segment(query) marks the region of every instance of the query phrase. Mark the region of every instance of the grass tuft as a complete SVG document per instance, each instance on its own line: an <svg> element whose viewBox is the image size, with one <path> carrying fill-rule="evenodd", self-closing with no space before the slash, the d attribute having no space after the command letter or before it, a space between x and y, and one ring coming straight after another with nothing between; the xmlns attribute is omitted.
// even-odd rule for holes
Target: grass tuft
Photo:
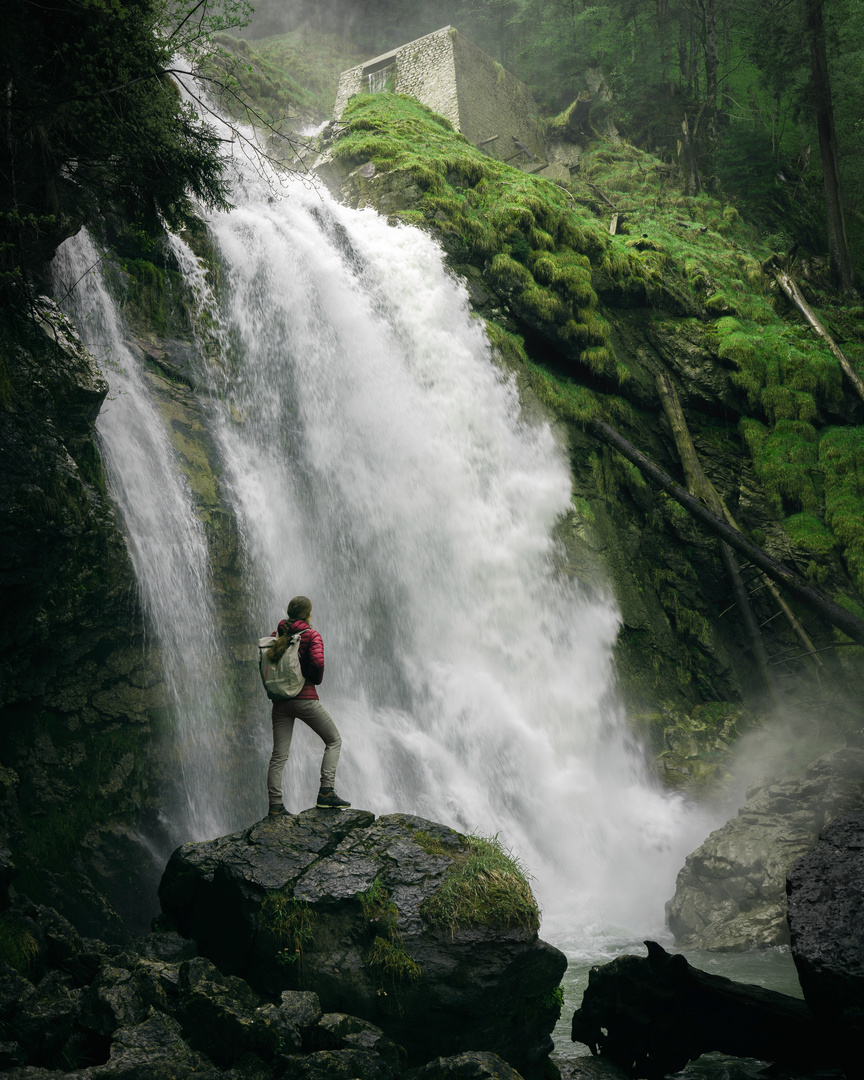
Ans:
<svg viewBox="0 0 864 1080"><path fill-rule="evenodd" d="M434 894L425 900L420 913L430 925L455 933L458 928L481 925L501 929L521 928L535 933L539 927L539 911L528 881L526 871L512 853L504 849L496 837L465 836L463 850L453 854L453 868Z"/></svg>

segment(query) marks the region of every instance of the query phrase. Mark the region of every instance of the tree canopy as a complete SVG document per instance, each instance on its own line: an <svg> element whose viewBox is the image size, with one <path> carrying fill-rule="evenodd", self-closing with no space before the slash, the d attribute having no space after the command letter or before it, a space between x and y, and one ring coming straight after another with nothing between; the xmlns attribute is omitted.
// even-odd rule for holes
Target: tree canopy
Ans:
<svg viewBox="0 0 864 1080"><path fill-rule="evenodd" d="M249 9L245 1L193 0L55 0L49 5L33 0L5 0L0 60L4 93L0 102L0 128L5 146L0 162L0 288L8 298L15 295L63 239L102 212L111 210L144 227L155 227L160 219L176 227L189 216L192 196L211 206L227 207L229 193L220 156L220 136L203 121L195 105L184 99L172 74L173 58L181 54L194 65L208 50L212 33L243 24Z"/></svg>
<svg viewBox="0 0 864 1080"><path fill-rule="evenodd" d="M421 5L385 0L258 0L249 33L257 37L308 24L316 29L342 32L372 56L451 23L523 80L549 114L566 108L582 90L595 90L600 80L610 93L609 107L622 134L639 147L675 159L684 140L692 151L693 184L704 184L735 199L782 246L797 242L815 252L829 252L839 281L849 287L852 267L840 249L845 234L860 275L864 270L864 129L859 106L864 86L864 0L661 0L428 0Z"/></svg>

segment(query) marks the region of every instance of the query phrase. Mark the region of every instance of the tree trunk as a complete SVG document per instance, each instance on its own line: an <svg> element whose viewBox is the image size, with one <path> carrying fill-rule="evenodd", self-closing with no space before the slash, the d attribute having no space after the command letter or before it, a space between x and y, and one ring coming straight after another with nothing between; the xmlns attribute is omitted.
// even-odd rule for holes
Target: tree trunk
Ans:
<svg viewBox="0 0 864 1080"><path fill-rule="evenodd" d="M839 362L846 376L859 396L864 400L864 382L853 368L849 360L838 346L802 295L795 280L786 271L780 270L775 272L775 278L783 291L801 313L816 332L826 343Z"/></svg>
<svg viewBox="0 0 864 1080"><path fill-rule="evenodd" d="M692 197L698 194L700 189L699 177L689 122L686 113L681 124L682 137L678 144L679 159L682 161L687 195Z"/></svg>
<svg viewBox="0 0 864 1080"><path fill-rule="evenodd" d="M847 239L837 151L832 98L827 56L823 15L823 0L806 0L806 11L811 60L811 92L819 141L823 172L829 249L832 268L838 283L846 294L854 291L854 273Z"/></svg>
<svg viewBox="0 0 864 1080"><path fill-rule="evenodd" d="M702 524L785 588L794 596L857 643L864 645L864 622L826 596L820 591L746 539L740 532L706 507L679 485L663 470L634 447L619 433L603 421L592 419L586 425L596 436L617 450L649 479L674 499Z"/></svg>
<svg viewBox="0 0 864 1080"><path fill-rule="evenodd" d="M664 372L658 372L655 377L658 390L665 413L670 424L684 471L688 489L692 494L702 498L710 509L740 532L737 522L702 469L672 379ZM768 666L768 661L761 635L742 581L739 567L729 546L721 541L721 554L732 582L740 612L752 642L755 655L764 668L765 681L772 695L777 696L777 690ZM759 575L785 616L792 629L818 669L826 673L825 666L818 654L813 643L783 598L775 584L760 570Z"/></svg>
<svg viewBox="0 0 864 1080"><path fill-rule="evenodd" d="M665 414L670 425L684 472L688 490L695 496L703 499L713 512L724 519L728 514L721 498L701 467L677 393L671 379L666 372L657 371L655 379ZM728 576L731 582L739 611L750 641L752 649L767 689L776 704L780 703L780 694L770 671L768 657L758 624L742 579L739 565L734 553L727 543L721 540L720 545L722 559Z"/></svg>

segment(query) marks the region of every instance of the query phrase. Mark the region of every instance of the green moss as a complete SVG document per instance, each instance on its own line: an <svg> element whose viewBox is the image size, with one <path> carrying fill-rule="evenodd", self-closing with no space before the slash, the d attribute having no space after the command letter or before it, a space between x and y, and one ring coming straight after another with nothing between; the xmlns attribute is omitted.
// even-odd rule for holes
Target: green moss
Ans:
<svg viewBox="0 0 864 1080"><path fill-rule="evenodd" d="M823 557L827 555L836 547L837 541L831 532L817 516L810 512L802 512L787 517L784 522L784 528L793 547L803 549Z"/></svg>
<svg viewBox="0 0 864 1080"><path fill-rule="evenodd" d="M711 627L704 615L686 603L681 574L672 571L663 567L655 567L651 574L651 580L659 599L676 630L685 640L693 643L707 650L711 645ZM692 664L686 662L682 667L682 671L686 670L688 682ZM695 573L687 563L687 576L695 579Z"/></svg>
<svg viewBox="0 0 864 1080"><path fill-rule="evenodd" d="M409 955L400 941L394 941L387 938L376 936L370 949L366 956L365 962L367 967L376 968L393 982L408 981L414 981L420 978L422 971L421 966Z"/></svg>
<svg viewBox="0 0 864 1080"><path fill-rule="evenodd" d="M433 895L425 900L421 907L421 914L431 926L447 929L453 934L458 928L481 925L501 929L520 927L535 933L539 926L539 911L530 888L525 871L510 852L505 851L496 837L465 836L463 849L454 853L452 870Z"/></svg>
<svg viewBox="0 0 864 1080"><path fill-rule="evenodd" d="M421 967L407 952L397 925L399 912L383 882L379 876L367 891L355 894L365 918L378 930L365 957L365 966L378 970L381 975L386 976L392 985L406 980L413 981L421 977ZM424 833L415 833L414 840L421 836L431 843L433 839Z"/></svg>
<svg viewBox="0 0 864 1080"><path fill-rule="evenodd" d="M864 427L846 427L826 428L819 443L819 462L821 466L825 496L825 520L842 546L844 557L851 577L860 593L864 593Z"/></svg>
<svg viewBox="0 0 864 1080"><path fill-rule="evenodd" d="M413 835L413 839L427 854L452 858L453 854L453 849L446 846L441 839L432 836L424 830L418 830ZM452 834L455 839L459 835L452 830Z"/></svg>
<svg viewBox="0 0 864 1080"><path fill-rule="evenodd" d="M315 925L317 916L305 900L295 898L289 891L269 892L259 911L259 925L268 932L273 941L277 964L288 965L298 963L302 958L303 947L314 940Z"/></svg>
<svg viewBox="0 0 864 1080"><path fill-rule="evenodd" d="M391 896L380 878L376 878L368 890L356 894L356 898L360 903L364 916L370 920L384 921L392 924L395 930L395 923L399 915L398 908L392 903Z"/></svg>
<svg viewBox="0 0 864 1080"><path fill-rule="evenodd" d="M772 430L757 421L744 419L741 423L741 430L752 457L757 475L771 497L778 512L785 506L797 511L815 512L822 506L822 489L821 474L818 467L819 451L819 436L812 424L799 420L780 419Z"/></svg>
<svg viewBox="0 0 864 1080"><path fill-rule="evenodd" d="M592 314L598 303L591 281L591 266L600 264L609 246L604 229L588 212L574 207L560 187L484 155L435 114L411 98L395 95L358 95L349 104L343 116L349 131L334 144L334 157L354 164L371 159L379 168L409 170L424 194L419 207L438 230L458 240L466 260L488 268L490 280L504 293L519 316L543 327L546 334L566 349L596 372L619 378L622 370L614 355L606 322Z"/></svg>

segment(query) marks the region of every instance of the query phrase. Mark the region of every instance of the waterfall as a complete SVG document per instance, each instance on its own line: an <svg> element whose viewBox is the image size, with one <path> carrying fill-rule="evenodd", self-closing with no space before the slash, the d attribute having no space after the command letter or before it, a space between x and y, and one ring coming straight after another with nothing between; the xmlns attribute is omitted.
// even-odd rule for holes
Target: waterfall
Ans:
<svg viewBox="0 0 864 1080"><path fill-rule="evenodd" d="M219 675L224 659L218 655L207 543L188 484L177 464L177 456L140 357L128 344L129 334L99 269L102 259L90 236L84 230L61 246L53 264L55 291L63 296L89 350L96 355L109 382L110 392L97 420L97 435L112 493L121 515L147 623L159 653L167 709L172 721L162 756L171 774L164 786L164 821L172 844L215 836L241 823L223 796L219 762L224 758L225 722Z"/></svg>
<svg viewBox="0 0 864 1080"><path fill-rule="evenodd" d="M335 204L327 194L297 181L281 200L249 173L236 190L237 210L213 216L209 225L223 265L222 318L233 347L233 375L213 380L214 430L224 457L227 484L252 568L250 607L261 633L272 630L292 594L313 598L313 622L324 637L328 668L321 694L344 735L337 789L356 805L382 813L407 812L499 837L526 862L547 917L572 926L575 911L586 926L662 927L662 907L692 836L682 840L683 806L662 794L649 777L614 694L612 647L620 620L612 598L567 577L553 533L572 500L568 465L548 425L523 419L514 381L497 366L480 322L470 315L466 291L446 269L440 249L425 233ZM286 774L286 803L293 812L312 804L321 743L301 729Z"/></svg>
<svg viewBox="0 0 864 1080"><path fill-rule="evenodd" d="M245 549L248 623L234 631L249 644L274 629L291 595L308 594L325 645L327 668L321 696L344 736L336 789L358 808L414 814L501 839L527 866L552 935L657 934L678 867L702 828L650 778L615 695L612 649L620 620L612 597L569 576L553 533L572 503L568 463L548 424L524 417L513 379L496 362L480 321L471 317L466 290L446 269L440 249L426 233L339 205L308 182L288 182L280 198L251 168L237 177L234 211L212 215L209 228L221 262L219 294L211 295L193 253L176 237L172 244L198 304L217 310L218 332L201 342L200 394L209 431L222 457L221 483ZM109 371L113 392L97 427L176 715L177 776L167 807L183 839L208 837L248 823L266 810L264 774L269 747L268 702L256 686L257 775L251 777L230 760L229 718L218 671L234 662L216 630L205 537L145 373L124 342L124 330L98 273L91 273L76 290L75 311L123 369ZM286 775L285 802L293 813L313 805L322 744L299 723ZM96 255L81 238L64 245L57 272L71 282ZM194 695L183 675L194 669ZM221 772L211 762L228 757Z"/></svg>

